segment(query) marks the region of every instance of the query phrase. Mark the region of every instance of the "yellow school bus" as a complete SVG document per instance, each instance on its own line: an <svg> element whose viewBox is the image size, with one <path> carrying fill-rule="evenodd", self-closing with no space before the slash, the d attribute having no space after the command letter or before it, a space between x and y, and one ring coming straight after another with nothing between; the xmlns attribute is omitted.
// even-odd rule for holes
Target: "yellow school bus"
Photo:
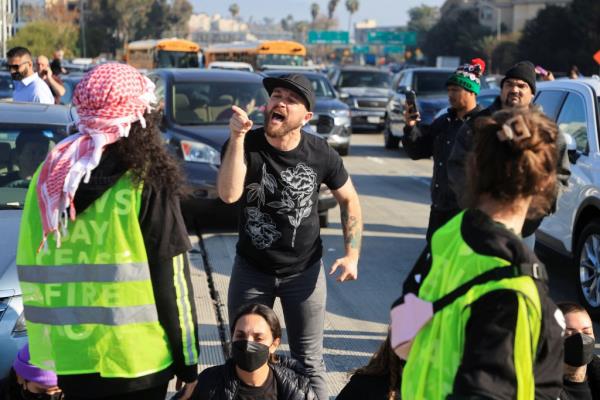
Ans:
<svg viewBox="0 0 600 400"><path fill-rule="evenodd" d="M173 39L149 40L143 40L131 42L126 45L125 52L125 61L130 65L136 68L144 69L167 68L198 68L201 49L197 43L187 40L172 38Z"/></svg>
<svg viewBox="0 0 600 400"><path fill-rule="evenodd" d="M296 66L303 66L306 55L306 49L302 44L292 41L275 40L275 41L236 42L224 44L216 44L205 49L204 52L204 57L207 67L211 62L218 61L227 61L244 62L250 64L256 69L262 69L266 66L271 65Z"/></svg>

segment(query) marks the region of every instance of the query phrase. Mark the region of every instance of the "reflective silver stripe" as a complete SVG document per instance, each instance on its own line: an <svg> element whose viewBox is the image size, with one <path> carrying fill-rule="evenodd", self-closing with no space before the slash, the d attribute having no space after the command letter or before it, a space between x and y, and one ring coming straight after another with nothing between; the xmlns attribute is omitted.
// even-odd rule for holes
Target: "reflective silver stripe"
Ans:
<svg viewBox="0 0 600 400"><path fill-rule="evenodd" d="M150 280L149 268L147 263L126 263L124 264L84 264L53 266L29 266L23 265L19 266L18 271L19 279L25 282L46 284L47 283L88 282L114 282L137 281Z"/></svg>
<svg viewBox="0 0 600 400"><path fill-rule="evenodd" d="M180 255L175 258L174 262L177 273L176 274L176 283L179 287L179 295L180 293L179 303L180 313L183 313L184 330L183 335L185 335L184 344L186 344L187 360L190 362L195 361L194 350L194 333L190 306L188 302L187 284L185 280L183 255Z"/></svg>
<svg viewBox="0 0 600 400"><path fill-rule="evenodd" d="M25 317L28 322L52 325L68 325L91 324L116 325L124 325L134 323L146 323L158 321L158 315L154 304L147 305L109 308L110 307L62 307L52 308L29 306L25 306Z"/></svg>

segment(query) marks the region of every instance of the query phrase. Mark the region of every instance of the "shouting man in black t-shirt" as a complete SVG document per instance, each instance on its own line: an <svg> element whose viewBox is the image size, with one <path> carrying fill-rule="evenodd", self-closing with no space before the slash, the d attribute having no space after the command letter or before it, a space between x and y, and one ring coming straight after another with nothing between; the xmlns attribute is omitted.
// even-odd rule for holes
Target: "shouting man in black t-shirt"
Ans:
<svg viewBox="0 0 600 400"><path fill-rule="evenodd" d="M243 110L234 106L230 126L230 139L225 145L218 180L218 192L223 201L230 203L240 200L241 210L237 251L229 288L228 307L230 318L234 317L237 309L248 302L258 302L272 307L276 297L280 297L287 329L291 355L303 363L320 400L328 399L324 374L325 368L322 356L326 287L321 258L322 250L318 213L318 192L322 182L331 189L341 208L345 255L335 261L329 272L341 271L337 279L340 282L356 279L362 232L361 210L357 194L340 157L322 138L302 131L302 127L311 119L315 96L310 81L302 75L292 74L278 78L264 78L263 83L271 97L265 111L265 127L252 130L252 122Z"/></svg>

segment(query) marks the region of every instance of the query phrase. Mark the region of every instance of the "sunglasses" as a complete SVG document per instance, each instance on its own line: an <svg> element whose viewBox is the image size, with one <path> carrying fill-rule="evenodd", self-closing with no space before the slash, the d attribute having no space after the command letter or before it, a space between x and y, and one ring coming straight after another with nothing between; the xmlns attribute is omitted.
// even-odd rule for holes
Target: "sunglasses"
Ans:
<svg viewBox="0 0 600 400"><path fill-rule="evenodd" d="M27 63L29 63L29 61L25 61L19 64L7 64L6 67L9 70L17 70L19 69L21 65L23 65Z"/></svg>

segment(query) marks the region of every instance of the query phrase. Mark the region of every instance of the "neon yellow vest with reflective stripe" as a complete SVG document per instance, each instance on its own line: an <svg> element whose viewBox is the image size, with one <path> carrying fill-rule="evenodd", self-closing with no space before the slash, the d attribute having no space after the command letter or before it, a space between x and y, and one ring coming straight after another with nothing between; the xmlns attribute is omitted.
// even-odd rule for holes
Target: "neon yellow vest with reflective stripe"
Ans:
<svg viewBox="0 0 600 400"><path fill-rule="evenodd" d="M465 329L470 316L470 305L489 292L506 289L515 291L518 295L518 312L514 345L514 361L517 383L517 400L534 400L535 386L533 371L541 324L541 303L537 289L532 278L528 276L520 276L486 283L472 287L467 293L445 308L436 313L431 321L420 330L413 343L402 377L402 398L407 400L414 399L441 400L452 394L456 373L461 363L465 341ZM432 265L419 290L418 297L430 301L435 301L471 279L493 268L510 265L510 262L497 257L486 256L475 253L461 237L461 227L464 211L434 233L431 245Z"/></svg>
<svg viewBox="0 0 600 400"><path fill-rule="evenodd" d="M17 262L24 303L32 365L54 371L60 375L98 373L103 377L135 378L163 370L173 362L166 334L159 322L145 247L138 220L142 188L133 186L129 174L125 174L120 180L69 224L67 233L62 239L61 247L57 249L54 234L48 237L47 250L36 251L42 239L42 227L35 188L37 180L37 173L29 188L22 218L17 256Z"/></svg>

